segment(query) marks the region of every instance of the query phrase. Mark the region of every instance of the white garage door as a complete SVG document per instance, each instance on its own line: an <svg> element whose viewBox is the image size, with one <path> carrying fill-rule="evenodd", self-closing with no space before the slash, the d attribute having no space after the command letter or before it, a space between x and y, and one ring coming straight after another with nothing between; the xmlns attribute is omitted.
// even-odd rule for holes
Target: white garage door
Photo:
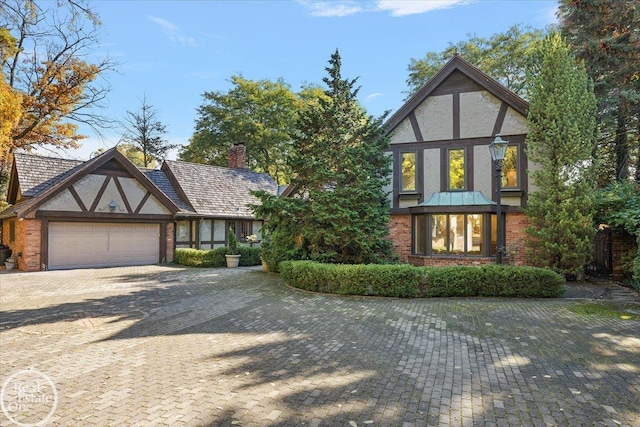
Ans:
<svg viewBox="0 0 640 427"><path fill-rule="evenodd" d="M49 226L48 247L48 269L63 269L120 266L155 264L159 262L159 225L130 223L117 224L113 223L51 222Z"/></svg>

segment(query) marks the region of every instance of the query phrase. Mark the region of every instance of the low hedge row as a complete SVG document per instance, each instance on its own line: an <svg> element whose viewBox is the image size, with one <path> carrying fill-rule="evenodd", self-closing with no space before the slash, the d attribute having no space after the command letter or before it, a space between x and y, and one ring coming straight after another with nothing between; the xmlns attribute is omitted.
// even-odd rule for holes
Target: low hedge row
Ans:
<svg viewBox="0 0 640 427"><path fill-rule="evenodd" d="M226 261L225 256L229 248L223 247L210 250L201 250L186 248L180 248L175 250L174 259L174 263L186 266L197 267L208 267L213 268L226 266ZM238 246L238 252L241 256L239 266L251 266L260 265L261 261L260 257L261 249L258 247Z"/></svg>
<svg viewBox="0 0 640 427"><path fill-rule="evenodd" d="M506 297L525 297L529 298L552 297L560 297L564 292L564 278L555 272L540 268L491 265L476 267L415 267L407 265L344 265L324 264L308 261L284 261L279 264L280 273L286 282L292 286L306 290L347 295L365 295L414 298L419 297L459 297L463 296Z"/></svg>

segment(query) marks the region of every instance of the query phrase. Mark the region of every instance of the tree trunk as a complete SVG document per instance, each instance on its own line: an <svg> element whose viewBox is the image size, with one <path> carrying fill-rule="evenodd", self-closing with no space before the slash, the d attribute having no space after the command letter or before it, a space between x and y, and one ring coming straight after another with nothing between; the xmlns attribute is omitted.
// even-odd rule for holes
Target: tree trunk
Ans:
<svg viewBox="0 0 640 427"><path fill-rule="evenodd" d="M628 142L627 127L622 109L624 105L620 105L617 114L617 124L615 142L616 164L616 180L619 182L623 182L629 178L629 151Z"/></svg>

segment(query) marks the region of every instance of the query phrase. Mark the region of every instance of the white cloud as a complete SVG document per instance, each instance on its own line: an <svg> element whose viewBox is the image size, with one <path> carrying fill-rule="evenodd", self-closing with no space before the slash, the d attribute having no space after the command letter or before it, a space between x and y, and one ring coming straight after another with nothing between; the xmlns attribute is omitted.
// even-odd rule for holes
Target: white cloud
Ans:
<svg viewBox="0 0 640 427"><path fill-rule="evenodd" d="M365 103L371 101L376 98L382 96L382 93L373 93L368 95L367 95L365 99L364 100Z"/></svg>
<svg viewBox="0 0 640 427"><path fill-rule="evenodd" d="M390 12L392 16L404 16L429 12L435 10L448 8L460 5L468 4L472 2L471 0L380 0L376 2L376 10L381 11L386 11Z"/></svg>
<svg viewBox="0 0 640 427"><path fill-rule="evenodd" d="M148 15L147 18L154 23L160 26L163 32L168 36L171 41L179 43L184 46L196 46L196 40L194 37L186 36L182 33L179 27L173 23L165 19L152 16Z"/></svg>
<svg viewBox="0 0 640 427"><path fill-rule="evenodd" d="M365 12L386 12L393 16L403 16L426 13L435 10L448 8L471 3L479 0L386 0L366 1L340 0L333 1L323 0L319 1L311 0L298 0L298 3L306 7L312 16L323 17L343 17Z"/></svg>
<svg viewBox="0 0 640 427"><path fill-rule="evenodd" d="M352 1L301 1L298 2L300 3L309 9L312 16L325 17L342 17L356 14L363 11L362 4Z"/></svg>

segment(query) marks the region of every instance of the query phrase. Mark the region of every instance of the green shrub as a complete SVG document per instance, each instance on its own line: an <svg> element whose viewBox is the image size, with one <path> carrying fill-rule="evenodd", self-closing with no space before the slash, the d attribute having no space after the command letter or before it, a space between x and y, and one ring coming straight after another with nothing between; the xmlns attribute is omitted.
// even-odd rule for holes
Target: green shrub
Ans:
<svg viewBox="0 0 640 427"><path fill-rule="evenodd" d="M633 273L632 284L635 289L640 292L640 234L638 234L636 240L637 246L638 248L634 262L633 269Z"/></svg>
<svg viewBox="0 0 640 427"><path fill-rule="evenodd" d="M418 291L423 280L423 274L421 270L407 265L380 265L376 264L366 265L347 265L325 264L308 261L283 261L279 266L282 277L292 286L312 291L342 294L347 295L367 295L405 297L415 297L420 296Z"/></svg>
<svg viewBox="0 0 640 427"><path fill-rule="evenodd" d="M564 278L553 271L539 268L489 265L480 267L414 267L407 265L347 265L323 264L310 261L284 261L279 264L280 272L285 281L292 286L312 291L351 295L368 295L398 297L463 297L467 296L518 297L560 297L564 292Z"/></svg>
<svg viewBox="0 0 640 427"><path fill-rule="evenodd" d="M235 231L231 228L229 228L228 233L228 243L227 254L232 255L238 255L238 243L237 239L235 235Z"/></svg>
<svg viewBox="0 0 640 427"><path fill-rule="evenodd" d="M185 248L180 248L175 250L174 258L174 262L181 265L193 267L200 267L217 268L226 266L226 262L225 255L230 251L225 247L209 250L201 250ZM260 255L261 248L257 247L238 246L238 251L241 256L239 266L253 266L261 264Z"/></svg>
<svg viewBox="0 0 640 427"><path fill-rule="evenodd" d="M252 266L261 265L261 247L238 246L238 252L241 256L239 266Z"/></svg>
<svg viewBox="0 0 640 427"><path fill-rule="evenodd" d="M227 253L227 248L221 248L210 250L200 250L188 248L180 248L175 250L174 258L174 262L181 265L196 267L221 267L226 265L225 257L223 256Z"/></svg>
<svg viewBox="0 0 640 427"><path fill-rule="evenodd" d="M279 272L279 263L286 260L300 260L307 257L303 250L301 245L297 245L292 235L283 231L274 231L264 236L261 245L262 251L261 256L265 261L270 272Z"/></svg>

